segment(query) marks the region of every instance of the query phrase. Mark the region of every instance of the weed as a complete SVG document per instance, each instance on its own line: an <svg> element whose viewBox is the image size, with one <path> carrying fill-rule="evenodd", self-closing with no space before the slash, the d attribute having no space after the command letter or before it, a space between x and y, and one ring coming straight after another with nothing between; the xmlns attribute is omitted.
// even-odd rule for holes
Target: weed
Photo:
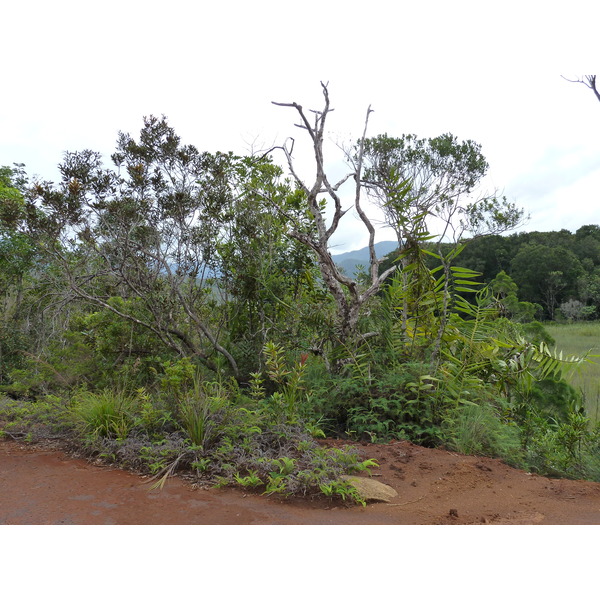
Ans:
<svg viewBox="0 0 600 600"><path fill-rule="evenodd" d="M354 502L363 506L366 506L366 502L358 492L354 486L348 482L342 481L333 481L326 483L320 483L319 488L324 495L328 497L333 497L338 496L345 501L347 497Z"/></svg>
<svg viewBox="0 0 600 600"><path fill-rule="evenodd" d="M217 440L220 436L223 425L219 421L223 419L228 403L227 391L217 382L202 381L196 376L193 381L193 387L181 395L178 404L178 418L191 443L197 446L201 449L205 449Z"/></svg>
<svg viewBox="0 0 600 600"><path fill-rule="evenodd" d="M465 454L484 455L501 458L514 465L521 463L521 442L519 429L514 422L503 420L495 409L489 404L480 405L474 404L460 406L448 413L444 425L444 437L445 445L450 449Z"/></svg>
<svg viewBox="0 0 600 600"><path fill-rule="evenodd" d="M121 391L105 390L97 393L83 392L76 396L76 413L80 421L80 425L85 433L93 437L125 439L134 425L133 411L135 400Z"/></svg>

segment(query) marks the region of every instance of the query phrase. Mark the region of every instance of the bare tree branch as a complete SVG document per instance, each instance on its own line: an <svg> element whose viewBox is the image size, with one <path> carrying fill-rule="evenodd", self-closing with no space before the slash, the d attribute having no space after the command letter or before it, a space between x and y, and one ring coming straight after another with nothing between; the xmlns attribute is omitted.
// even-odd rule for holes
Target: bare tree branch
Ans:
<svg viewBox="0 0 600 600"><path fill-rule="evenodd" d="M336 319L338 342L346 346L351 339L358 343L357 328L361 311L368 299L377 293L387 276L398 267L393 267L380 276L378 272L379 264L375 250L375 229L361 204L361 197L363 185L361 174L362 168L362 150L357 161L352 165L354 169L335 184L331 184L325 171L323 145L326 120L331 110L328 89L326 84L321 83L324 99L324 107L322 111L310 110L315 116L314 125L311 125L301 105L295 102L291 103L272 102L278 106L293 108L299 113L303 124L302 128L306 129L311 137L316 166L315 182L310 186L301 181L294 169L291 152L284 146L284 151L292 175L307 197L306 201L314 223L314 234L296 230L290 233L292 237L313 250L316 255L324 283L335 300L337 311ZM332 236L337 230L341 220L350 208L344 209L339 193L340 187L351 178L355 180L354 208L369 234L370 282L368 289L361 293L358 282L342 273L335 263L329 251L329 243ZM333 203L333 213L329 227L327 227L319 198L320 194L326 194ZM367 111L362 138L362 145L364 145L369 118L372 111L370 106Z"/></svg>
<svg viewBox="0 0 600 600"><path fill-rule="evenodd" d="M597 99L600 101L600 93L597 88L596 81L596 75L585 75L583 79L577 79L575 80L569 79L561 75L561 77L567 81L574 83L580 83L584 85L593 91Z"/></svg>

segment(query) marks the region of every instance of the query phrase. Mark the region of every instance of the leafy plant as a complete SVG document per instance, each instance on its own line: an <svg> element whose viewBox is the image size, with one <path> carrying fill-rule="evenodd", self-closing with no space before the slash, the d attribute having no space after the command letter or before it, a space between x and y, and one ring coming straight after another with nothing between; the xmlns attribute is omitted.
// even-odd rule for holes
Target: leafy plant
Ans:
<svg viewBox="0 0 600 600"><path fill-rule="evenodd" d="M352 484L342 480L319 484L319 488L324 495L328 497L334 497L339 496L344 501L348 498L352 500L355 503L366 507L366 502Z"/></svg>
<svg viewBox="0 0 600 600"><path fill-rule="evenodd" d="M217 440L222 433L223 423L227 409L228 403L227 393L219 382L202 381L195 377L192 389L182 394L178 404L178 418L185 432L192 443L201 449L205 449Z"/></svg>
<svg viewBox="0 0 600 600"><path fill-rule="evenodd" d="M516 466L523 466L520 430L514 421L502 417L498 409L488 403L482 405L474 404L463 404L448 413L444 421L443 436L445 445L454 451L469 455L483 455L502 458L509 463Z"/></svg>
<svg viewBox="0 0 600 600"><path fill-rule="evenodd" d="M258 487L263 485L263 482L257 474L256 471L250 471L247 475L243 477L236 473L234 477L237 484L243 487Z"/></svg>
<svg viewBox="0 0 600 600"><path fill-rule="evenodd" d="M97 393L89 392L80 392L76 398L76 411L83 431L92 437L100 437L122 439L126 438L134 425L134 399L122 392L111 390L104 390Z"/></svg>
<svg viewBox="0 0 600 600"><path fill-rule="evenodd" d="M266 403L274 412L279 414L289 422L293 422L298 419L301 402L306 398L306 391L303 381L307 363L308 355L302 354L299 361L291 368L286 365L285 352L282 347L272 342L267 342L263 350L264 354L268 377L279 388L271 396ZM263 398L265 394L259 374L255 373L251 375L253 381L251 392L254 398Z"/></svg>

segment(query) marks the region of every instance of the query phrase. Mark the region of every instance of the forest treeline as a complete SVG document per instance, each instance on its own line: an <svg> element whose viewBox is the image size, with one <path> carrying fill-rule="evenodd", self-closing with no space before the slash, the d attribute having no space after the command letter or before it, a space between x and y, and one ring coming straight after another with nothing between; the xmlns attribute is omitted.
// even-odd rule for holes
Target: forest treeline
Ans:
<svg viewBox="0 0 600 600"><path fill-rule="evenodd" d="M315 160L314 180L305 181L296 174L295 139L260 156L204 152L183 143L165 118L147 117L138 136L120 132L110 163L93 150L64 153L58 182L30 178L22 164L0 170L0 432L18 438L68 436L94 455L165 478L180 468L215 483L240 485L270 493L323 494L361 500L340 474L370 467L355 451L326 450L315 441L321 435L375 441L403 438L426 445L502 457L512 464L545 473L592 478L600 476L600 428L589 420L582 395L563 379L568 370L583 365L586 357L563 357L536 318L569 315L567 302L581 302L577 316L591 316L597 302L598 227L588 226L575 233L504 235L522 223L523 211L506 199L479 189L488 167L479 145L447 134L424 140L412 135L367 137L368 110L362 137L344 152L348 174L331 182L326 169L325 123L331 111L327 86L323 86L323 109L308 113L298 103L275 103L295 112ZM348 197L369 238L370 267L354 278L343 272L330 255L330 240L346 217ZM376 230L364 206L377 203L399 239L400 254L382 264L375 255ZM433 219L454 241L443 244L430 234ZM274 158L278 152L287 165L288 176Z"/></svg>
<svg viewBox="0 0 600 600"><path fill-rule="evenodd" d="M518 321L547 320L569 321L597 319L600 313L600 226L592 224L582 226L573 233L567 230L544 232L523 232L506 235L492 235L472 240L465 240L465 248L457 259L456 264L481 273L481 281L492 286L496 294L503 297L505 315ZM396 257L397 253L391 253L383 264L384 269ZM434 265L435 261L431 259L429 264Z"/></svg>

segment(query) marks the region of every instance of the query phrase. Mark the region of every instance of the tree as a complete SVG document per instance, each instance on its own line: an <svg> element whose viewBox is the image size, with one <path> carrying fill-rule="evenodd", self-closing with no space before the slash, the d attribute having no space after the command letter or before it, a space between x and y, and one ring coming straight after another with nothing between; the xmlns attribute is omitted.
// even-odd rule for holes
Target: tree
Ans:
<svg viewBox="0 0 600 600"><path fill-rule="evenodd" d="M596 75L585 75L581 79L573 80L563 77L565 80L576 83L580 83L592 90L597 99L600 101L600 93L597 88L596 81Z"/></svg>
<svg viewBox="0 0 600 600"><path fill-rule="evenodd" d="M486 282L490 281L501 271L507 271L510 267L510 263L514 251L516 252L515 236L508 236L492 235L485 237L480 237L465 244L465 248L456 261L460 266L467 267L482 274L482 280Z"/></svg>
<svg viewBox="0 0 600 600"><path fill-rule="evenodd" d="M464 247L462 241L465 233L470 232L473 239L486 235L497 234L516 227L523 219L523 212L505 198L499 199L492 195L484 194L474 198L475 190L488 170L488 164L481 152L480 146L471 140L460 142L450 133L422 140L411 134L396 138L381 135L364 141L365 185L384 213L387 224L397 233L405 287L411 289L411 294L403 296L402 318L403 328L407 331L409 314L414 313L429 288L435 285L421 255L424 243L437 238L437 258L441 263L441 271L436 275L442 286L441 304L437 309L441 316L437 333L434 355L438 353L453 301L455 281L474 276L451 266Z"/></svg>
<svg viewBox="0 0 600 600"><path fill-rule="evenodd" d="M153 333L166 347L180 355L197 357L212 369L218 369L214 359L220 355L236 377L240 376L238 364L229 346L227 322L233 313L228 304L232 294L244 296L239 283L244 277L257 278L251 267L263 255L262 248L248 246L247 230L238 236L242 227L251 227L250 220L262 221L273 235L282 239L285 226L282 220L275 227L273 206L280 204L290 191L285 184L277 185L280 172L267 157L238 157L231 154L199 152L193 145L183 145L165 118L146 117L138 141L128 134L120 133L112 160L115 168L104 168L99 154L89 150L66 154L60 168L62 179L58 186L48 182L36 182L30 190L27 224L39 247L60 266L53 285L54 294L63 294L65 301L82 301L109 311ZM255 186L260 186L260 196L254 193ZM228 283L227 279L235 278L237 283ZM114 301L110 298L121 298L126 302Z"/></svg>
<svg viewBox="0 0 600 600"><path fill-rule="evenodd" d="M596 268L582 275L577 282L577 287L578 297L585 305L590 304L595 311L600 305L600 268L596 267Z"/></svg>
<svg viewBox="0 0 600 600"><path fill-rule="evenodd" d="M529 322L534 320L536 313L542 311L542 306L528 302L520 302L518 298L518 287L512 278L503 271L502 271L490 282L489 287L493 294L496 300L495 306L498 310L500 315L517 322Z"/></svg>
<svg viewBox="0 0 600 600"><path fill-rule="evenodd" d="M279 179L282 170L267 160L260 160L260 166L248 159L252 169L244 178L243 201L237 202L226 228L226 233L217 245L219 260L218 288L222 296L227 319L226 325L234 356L244 372L250 373L259 369L263 349L266 343L276 340L306 350L313 345L308 340L314 315L323 312L315 309L319 301L315 296L317 274L311 250L288 235L289 222L284 215L289 214L296 223L305 220L298 210L297 194L291 191L287 182Z"/></svg>
<svg viewBox="0 0 600 600"><path fill-rule="evenodd" d="M523 299L530 302L542 304L546 309L549 318L553 319L556 308L562 301L576 293L578 279L584 272L580 262L571 250L558 246L553 247L532 243L522 245L511 264L511 275L517 284Z"/></svg>
<svg viewBox="0 0 600 600"><path fill-rule="evenodd" d="M335 304L335 344L338 348L350 348L376 332L358 335L359 318L368 301L378 292L389 274L395 270L394 265L379 275L378 269L379 263L375 250L375 229L362 205L362 177L364 144L371 108L367 110L363 133L351 171L336 183L331 182L325 168L324 146L324 135L327 118L332 111L327 84L321 83L324 105L321 111L312 110L314 122L310 122L304 108L296 102L288 103L272 102L276 105L295 109L300 117L299 127L310 136L317 174L313 183L306 183L297 174L294 164L294 141L291 137L282 148L293 179L302 195L301 199L305 214L310 215L310 222L301 222L287 211L286 213L293 225L290 235L313 251L316 257L322 279ZM329 250L331 239L349 208L344 209L340 189L347 181L354 181L354 199L353 206L367 231L370 260L366 287L361 287L358 281L344 274L336 265ZM328 203L334 213L328 225L325 215ZM337 370L341 363L337 358L332 367Z"/></svg>
<svg viewBox="0 0 600 600"><path fill-rule="evenodd" d="M26 234L18 230L18 223L23 219L25 211L25 201L23 195L23 189L27 182L22 164L18 164L13 167L0 167L0 345L0 381L5 380L10 369L19 365L23 357L22 352L26 346L25 339L31 338L30 333L20 320L27 279L36 261L34 246Z"/></svg>
<svg viewBox="0 0 600 600"><path fill-rule="evenodd" d="M523 212L504 198L500 200L493 195L486 194L474 199L473 193L487 172L488 164L481 152L481 147L471 140L460 142L452 135L448 133L434 138L421 139L411 134L396 138L391 138L384 134L364 141L365 185L383 211L388 225L396 232L400 249L411 249L420 239L429 237L431 231L438 229L440 243L446 237L459 242L467 231L477 237L502 232L517 226L523 217ZM432 223L437 219L441 224L437 227Z"/></svg>
<svg viewBox="0 0 600 600"><path fill-rule="evenodd" d="M575 233L573 247L574 252L582 262L586 261L592 268L600 263L600 227L596 225L587 225L579 228Z"/></svg>
<svg viewBox="0 0 600 600"><path fill-rule="evenodd" d="M17 165L13 168L4 166L0 168L0 290L5 301L5 311L9 293L15 292L16 298L13 309L17 310L22 298L24 277L34 263L34 248L28 236L18 230L18 225L25 216L25 202L22 191L26 181L22 165Z"/></svg>

